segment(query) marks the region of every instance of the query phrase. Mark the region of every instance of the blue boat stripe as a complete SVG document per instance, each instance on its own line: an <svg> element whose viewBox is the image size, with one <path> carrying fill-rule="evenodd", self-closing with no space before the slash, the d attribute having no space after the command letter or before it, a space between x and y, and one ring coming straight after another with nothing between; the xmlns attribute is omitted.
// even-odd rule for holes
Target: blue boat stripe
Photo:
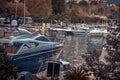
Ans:
<svg viewBox="0 0 120 80"><path fill-rule="evenodd" d="M28 56L28 55L24 57L19 57L15 59L12 60L16 60L24 58L27 58L33 56L40 55L38 54L43 54L48 52L57 51L59 48L53 50L52 51L50 50L51 51L41 52L37 54L33 54Z"/></svg>

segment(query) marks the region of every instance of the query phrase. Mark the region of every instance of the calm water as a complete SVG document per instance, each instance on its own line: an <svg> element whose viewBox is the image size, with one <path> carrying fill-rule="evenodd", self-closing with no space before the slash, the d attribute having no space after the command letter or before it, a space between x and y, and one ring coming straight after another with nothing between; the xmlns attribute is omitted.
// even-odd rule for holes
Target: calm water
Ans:
<svg viewBox="0 0 120 80"><path fill-rule="evenodd" d="M86 53L90 51L97 50L98 53L100 54L101 53L104 40L104 38L102 37L91 37L87 34L79 34L81 35L66 36L65 37L65 44L63 48L63 50L61 54L61 57L59 57L66 61L68 61L73 64L75 65L79 65L83 63L84 62L81 56L81 55Z"/></svg>

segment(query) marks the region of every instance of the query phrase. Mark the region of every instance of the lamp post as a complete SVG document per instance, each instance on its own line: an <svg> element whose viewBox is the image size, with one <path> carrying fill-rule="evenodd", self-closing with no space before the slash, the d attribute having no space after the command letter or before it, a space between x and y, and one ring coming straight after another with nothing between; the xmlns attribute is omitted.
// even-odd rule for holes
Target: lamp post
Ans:
<svg viewBox="0 0 120 80"><path fill-rule="evenodd" d="M16 19L17 17L17 11L18 7L17 2L18 4L20 0L14 0L14 1L16 4L15 16Z"/></svg>

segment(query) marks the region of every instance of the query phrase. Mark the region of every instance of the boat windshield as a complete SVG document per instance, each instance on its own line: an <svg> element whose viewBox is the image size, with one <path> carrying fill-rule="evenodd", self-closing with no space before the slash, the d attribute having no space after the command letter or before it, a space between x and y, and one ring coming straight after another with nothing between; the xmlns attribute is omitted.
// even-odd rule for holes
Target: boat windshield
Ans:
<svg viewBox="0 0 120 80"><path fill-rule="evenodd" d="M38 37L34 40L46 41L51 41L45 37L41 36L42 37Z"/></svg>
<svg viewBox="0 0 120 80"><path fill-rule="evenodd" d="M36 35L31 37L32 39L41 41L45 41L50 42L51 40L47 38L47 37L43 35L38 34Z"/></svg>

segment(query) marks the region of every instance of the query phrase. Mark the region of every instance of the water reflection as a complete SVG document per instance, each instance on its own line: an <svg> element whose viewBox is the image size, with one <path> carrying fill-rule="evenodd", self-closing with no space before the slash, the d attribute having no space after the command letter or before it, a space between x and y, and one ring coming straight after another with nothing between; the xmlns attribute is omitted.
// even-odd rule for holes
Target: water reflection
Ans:
<svg viewBox="0 0 120 80"><path fill-rule="evenodd" d="M62 55L61 55L63 59L68 61L72 63L73 64L82 64L80 63L84 62L81 56L81 54L83 54L87 52L86 48L87 50L87 37L89 37L85 34L83 34L81 35L67 36L66 37L65 41L65 45L63 49Z"/></svg>
<svg viewBox="0 0 120 80"><path fill-rule="evenodd" d="M88 45L87 50L89 52L95 50L100 54L102 50L104 39L104 37L90 37L89 39L88 37L88 42L87 47Z"/></svg>
<svg viewBox="0 0 120 80"><path fill-rule="evenodd" d="M80 35L66 36L65 39L65 44L60 58L64 59L64 60L68 61L74 65L79 65L83 63L84 61L81 56L83 54L87 53L89 51L97 50L100 54L101 52L104 38L100 37L91 37L87 34L82 34Z"/></svg>

